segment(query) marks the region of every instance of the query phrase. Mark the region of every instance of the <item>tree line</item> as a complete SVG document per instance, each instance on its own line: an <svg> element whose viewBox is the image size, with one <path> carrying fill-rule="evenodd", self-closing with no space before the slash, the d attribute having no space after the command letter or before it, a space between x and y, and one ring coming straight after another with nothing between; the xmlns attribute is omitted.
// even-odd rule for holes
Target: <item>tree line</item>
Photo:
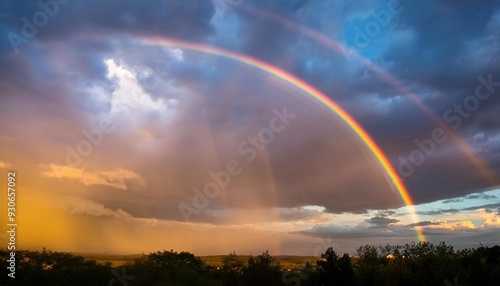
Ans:
<svg viewBox="0 0 500 286"><path fill-rule="evenodd" d="M118 267L113 267L110 262L102 263L69 253L46 250L38 251L16 251L17 262L16 279L8 277L6 271L0 279L0 285L121 285L127 286L140 285L194 285L222 286L287 285L299 286L320 285L406 285L412 286L433 285L500 285L500 246L458 250L444 243L434 244L427 242L421 242L401 245L388 245L376 247L371 245L360 246L352 256L348 254L339 255L332 247L328 248L315 263L306 263L304 267L293 269L282 269L280 262L267 251L245 261L233 252L223 258L222 267L208 265L200 258L189 252L159 251L143 255ZM0 250L0 257L3 265L7 265L8 250Z"/></svg>

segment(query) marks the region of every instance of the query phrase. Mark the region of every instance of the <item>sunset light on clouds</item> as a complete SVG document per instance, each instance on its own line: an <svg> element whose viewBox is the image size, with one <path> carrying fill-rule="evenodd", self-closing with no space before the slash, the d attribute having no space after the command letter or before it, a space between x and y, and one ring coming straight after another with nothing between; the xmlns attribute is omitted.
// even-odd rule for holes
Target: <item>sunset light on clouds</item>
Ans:
<svg viewBox="0 0 500 286"><path fill-rule="evenodd" d="M394 1L395 6L375 0L355 4L348 1L221 1L76 1L56 1L44 25L32 16L45 9L38 3L6 1L0 15L3 40L0 46L0 163L2 247L6 247L7 173L14 170L17 175L17 241L19 249L49 249L73 252L134 254L166 249L185 250L201 255L236 253L257 254L267 249L274 254L319 256L318 244L324 252L326 241L340 252L352 253L358 245L402 244L425 239L434 243L445 241L459 248L500 244L500 44L500 3L486 0L472 10L470 2ZM23 16L32 24L25 27Z"/></svg>

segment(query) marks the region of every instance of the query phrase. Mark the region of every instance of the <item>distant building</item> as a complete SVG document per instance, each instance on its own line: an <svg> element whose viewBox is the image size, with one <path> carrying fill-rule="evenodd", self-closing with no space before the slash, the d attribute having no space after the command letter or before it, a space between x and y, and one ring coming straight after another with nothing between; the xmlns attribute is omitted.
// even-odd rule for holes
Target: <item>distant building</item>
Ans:
<svg viewBox="0 0 500 286"><path fill-rule="evenodd" d="M45 262L43 262L42 265L42 269L45 270L51 270L53 268L53 264L49 264Z"/></svg>

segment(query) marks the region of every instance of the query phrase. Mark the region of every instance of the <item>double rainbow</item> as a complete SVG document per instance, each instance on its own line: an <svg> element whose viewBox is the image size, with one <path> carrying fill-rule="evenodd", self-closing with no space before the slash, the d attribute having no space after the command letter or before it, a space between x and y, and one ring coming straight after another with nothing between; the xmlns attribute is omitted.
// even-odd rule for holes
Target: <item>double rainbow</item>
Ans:
<svg viewBox="0 0 500 286"><path fill-rule="evenodd" d="M302 80L272 65L249 56L207 45L165 38L155 37L143 37L143 41L150 44L168 47L174 47L206 53L230 59L253 67L273 75L304 91L312 97L330 109L345 122L364 143L374 156L384 170L405 204L409 210L412 219L414 223L420 222L415 210L413 201L408 191L395 170L385 155L366 131L342 108L331 99L313 87ZM421 228L417 225L415 228L419 240L424 241L426 240Z"/></svg>

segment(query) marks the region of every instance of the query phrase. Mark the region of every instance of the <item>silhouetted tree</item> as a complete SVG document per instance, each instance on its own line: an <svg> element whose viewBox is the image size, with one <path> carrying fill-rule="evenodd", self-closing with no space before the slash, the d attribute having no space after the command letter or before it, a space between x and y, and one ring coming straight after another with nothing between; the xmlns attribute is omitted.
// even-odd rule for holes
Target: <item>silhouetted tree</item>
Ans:
<svg viewBox="0 0 500 286"><path fill-rule="evenodd" d="M356 250L358 257L356 265L358 275L358 279L359 285L378 285L381 280L379 268L379 258L377 248L371 245L364 245L366 246L361 246Z"/></svg>
<svg viewBox="0 0 500 286"><path fill-rule="evenodd" d="M141 285L180 285L211 285L215 286L226 285L291 285L298 286L333 285L378 285L399 286L444 285L499 285L500 277L500 246L454 251L453 247L442 242L436 245L426 242L380 247L378 252L376 247L368 245L357 248L358 257L350 257L345 253L341 258L330 246L313 267L307 263L303 270L296 269L282 274L279 262L266 251L261 255L250 257L246 268L234 252L224 258L222 269L219 270L212 266L208 266L199 258L188 252L161 251L144 255L122 266L113 268L110 263L98 263L94 260L87 260L80 256L69 253L46 251L16 251L16 279L11 279L4 273L0 278L0 285L75 285L109 285L110 280L117 276L112 273L125 273L134 279L128 281L128 286ZM0 260L5 266L10 253L5 250L0 250ZM114 285L120 285L121 281L115 281Z"/></svg>
<svg viewBox="0 0 500 286"><path fill-rule="evenodd" d="M134 280L130 281L128 285L205 285L216 285L216 282L212 280L203 261L192 254L188 252L182 252L178 253L173 251L164 251L162 252L156 252L145 255L124 266L128 274L135 276Z"/></svg>
<svg viewBox="0 0 500 286"><path fill-rule="evenodd" d="M321 260L317 261L319 275L318 276L319 283L322 285L332 285L335 281L336 276L338 276L340 270L337 263L338 255L333 249L334 248L330 247L325 251L325 253L321 255Z"/></svg>
<svg viewBox="0 0 500 286"><path fill-rule="evenodd" d="M242 277L243 263L235 253L235 252L231 253L223 259L223 264L222 269L223 273L222 278L224 285L231 286L237 286L242 285Z"/></svg>
<svg viewBox="0 0 500 286"><path fill-rule="evenodd" d="M86 260L82 257L70 253L60 252L54 252L44 249L41 251L16 251L16 272L15 279L9 278L4 271L0 278L0 285L49 285L53 286L64 285L107 285L111 277L111 272L112 268L110 263L99 264L93 260ZM0 251L0 257L7 257L10 252L4 251ZM2 261L3 266L7 264Z"/></svg>
<svg viewBox="0 0 500 286"><path fill-rule="evenodd" d="M462 266L464 269L464 275L459 276L463 281L468 282L462 284L471 285L498 285L500 278L500 246L496 245L492 247L480 247L477 249L466 249L457 253L461 258Z"/></svg>
<svg viewBox="0 0 500 286"><path fill-rule="evenodd" d="M278 261L270 255L268 251L266 251L262 254L257 256L257 258L250 257L248 262L248 266L243 269L243 285L267 285L271 286L278 285L282 285L281 276L281 267Z"/></svg>
<svg viewBox="0 0 500 286"><path fill-rule="evenodd" d="M319 285L354 285L354 272L351 260L348 254L345 254L340 258L331 246L321 256L321 260L317 261L318 281Z"/></svg>

